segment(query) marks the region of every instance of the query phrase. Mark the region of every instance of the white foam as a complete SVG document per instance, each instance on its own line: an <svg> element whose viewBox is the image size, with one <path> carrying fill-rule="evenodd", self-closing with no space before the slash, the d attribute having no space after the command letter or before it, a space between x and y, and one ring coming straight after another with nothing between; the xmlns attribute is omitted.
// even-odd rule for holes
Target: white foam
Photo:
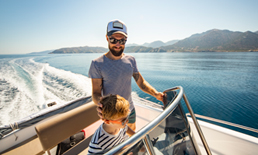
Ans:
<svg viewBox="0 0 258 155"><path fill-rule="evenodd" d="M24 58L20 58L18 59L14 59L10 61L4 60L6 61L0 63L0 81L7 81L1 86L1 90L0 105L0 110L1 114L0 118L1 122L0 124L8 124L21 119L29 115L38 111L46 104L50 102L54 101L58 103L65 103L83 96L91 95L91 80L87 77L80 74L76 74L71 72L55 68L50 66L46 63L40 63L36 62L32 59Z"/></svg>
<svg viewBox="0 0 258 155"><path fill-rule="evenodd" d="M88 77L78 74L72 73L71 71L67 71L59 69L49 66L45 66L44 72L48 75L46 76L44 76L44 81L45 80L51 83L50 85L46 85L46 87L53 93L51 94L56 93L63 97L64 99L66 98L70 98L75 99L84 96L90 95L91 93L91 81ZM66 85L66 87L62 86L65 85ZM65 95L65 96L62 95L66 94Z"/></svg>

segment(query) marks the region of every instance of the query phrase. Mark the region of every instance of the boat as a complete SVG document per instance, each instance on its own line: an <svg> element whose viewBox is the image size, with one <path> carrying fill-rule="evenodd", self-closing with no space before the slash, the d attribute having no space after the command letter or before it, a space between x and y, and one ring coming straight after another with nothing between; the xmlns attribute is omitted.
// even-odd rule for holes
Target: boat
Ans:
<svg viewBox="0 0 258 155"><path fill-rule="evenodd" d="M165 96L163 101L164 106L155 103L142 98L134 100L137 115L136 118L136 133L124 142L108 150L103 151L99 154L140 154L188 155L199 155L203 154L224 155L236 155L257 154L258 142L258 138L211 123L213 121L229 125L253 132L258 133L257 129L250 128L223 121L194 114L194 113L181 85L164 91ZM93 102L90 95L76 100L60 106L55 105L20 122L11 125L1 126L0 129L1 136L0 143L0 154L6 155L19 154L56 154L57 145L70 136L75 134L83 129L85 132L85 138L63 154L68 155L73 155L77 154L82 155L87 154L88 146L93 134L102 122L99 118L96 111L96 106ZM184 103L190 113L186 113L183 108Z"/></svg>

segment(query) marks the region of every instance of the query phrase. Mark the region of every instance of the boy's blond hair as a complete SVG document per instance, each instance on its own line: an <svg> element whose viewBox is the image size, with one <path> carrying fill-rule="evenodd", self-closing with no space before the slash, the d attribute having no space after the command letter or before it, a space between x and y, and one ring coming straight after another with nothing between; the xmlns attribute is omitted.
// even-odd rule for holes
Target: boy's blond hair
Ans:
<svg viewBox="0 0 258 155"><path fill-rule="evenodd" d="M110 96L103 97L100 101L101 104L103 105L102 110L102 115L104 119L111 120L115 120L125 116L129 115L129 108L130 106L128 101L122 97L118 95L108 95Z"/></svg>

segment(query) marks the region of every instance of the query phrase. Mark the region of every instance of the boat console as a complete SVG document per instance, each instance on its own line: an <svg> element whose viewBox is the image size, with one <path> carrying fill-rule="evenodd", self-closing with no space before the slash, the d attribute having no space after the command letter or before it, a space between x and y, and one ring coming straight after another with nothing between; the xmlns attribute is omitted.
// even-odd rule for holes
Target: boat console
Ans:
<svg viewBox="0 0 258 155"><path fill-rule="evenodd" d="M184 93L182 87L176 87L164 91L165 95L163 103L164 103L164 111L159 115L152 121L127 140L114 148L105 153L108 154L126 154L131 152L134 154L142 152L145 150L150 154L169 154L186 155L184 154L194 155L201 154L197 144L193 135L185 113L182 107L181 99L184 98L185 103L187 104L188 110L193 113L189 103ZM208 146L206 141L203 138L204 145ZM207 154L211 154L209 149L207 146ZM201 131L200 127L198 125L198 121L196 128ZM179 89L179 93L175 92Z"/></svg>

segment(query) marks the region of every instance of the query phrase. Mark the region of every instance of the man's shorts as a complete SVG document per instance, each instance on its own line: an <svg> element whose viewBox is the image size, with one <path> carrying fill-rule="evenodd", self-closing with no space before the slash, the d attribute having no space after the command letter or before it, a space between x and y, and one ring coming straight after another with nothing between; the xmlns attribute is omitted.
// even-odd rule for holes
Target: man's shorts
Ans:
<svg viewBox="0 0 258 155"><path fill-rule="evenodd" d="M131 112L129 116L129 122L127 123L135 123L136 119L136 116L135 107Z"/></svg>

